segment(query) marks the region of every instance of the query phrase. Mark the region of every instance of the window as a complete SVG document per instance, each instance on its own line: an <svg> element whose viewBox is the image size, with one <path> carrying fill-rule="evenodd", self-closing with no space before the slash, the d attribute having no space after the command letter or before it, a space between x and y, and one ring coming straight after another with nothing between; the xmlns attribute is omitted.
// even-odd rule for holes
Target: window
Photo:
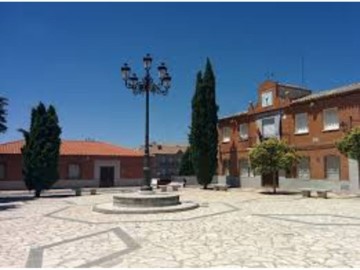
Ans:
<svg viewBox="0 0 360 270"><path fill-rule="evenodd" d="M223 127L222 132L222 141L225 142L229 142L230 140L231 132L231 128L229 127Z"/></svg>
<svg viewBox="0 0 360 270"><path fill-rule="evenodd" d="M230 161L226 159L223 161L223 174L226 176L230 175Z"/></svg>
<svg viewBox="0 0 360 270"><path fill-rule="evenodd" d="M80 166L77 164L70 164L68 167L68 173L69 179L79 179L80 177Z"/></svg>
<svg viewBox="0 0 360 270"><path fill-rule="evenodd" d="M340 178L340 160L338 156L326 156L325 159L325 168L326 178L330 180L339 180Z"/></svg>
<svg viewBox="0 0 360 270"><path fill-rule="evenodd" d="M297 177L301 179L310 179L310 159L308 157L305 157L301 158L297 166Z"/></svg>
<svg viewBox="0 0 360 270"><path fill-rule="evenodd" d="M309 132L308 123L308 118L307 113L300 113L295 115L295 134L302 134L307 133Z"/></svg>
<svg viewBox="0 0 360 270"><path fill-rule="evenodd" d="M239 161L240 173L240 177L249 177L250 175L250 170L249 161L246 159L242 159Z"/></svg>
<svg viewBox="0 0 360 270"><path fill-rule="evenodd" d="M245 124L240 124L239 127L239 134L240 138L244 140L248 139L248 124L244 123Z"/></svg>
<svg viewBox="0 0 360 270"><path fill-rule="evenodd" d="M330 108L332 109L327 109L323 111L324 125L324 129L325 131L332 130L337 130L339 129L339 125L338 112L337 108Z"/></svg>
<svg viewBox="0 0 360 270"><path fill-rule="evenodd" d="M273 137L276 136L275 121L275 119L273 118L266 118L262 120L262 133L265 138Z"/></svg>
<svg viewBox="0 0 360 270"><path fill-rule="evenodd" d="M272 91L268 91L270 92L266 92L262 94L262 107L264 107L271 106L273 102L272 101Z"/></svg>
<svg viewBox="0 0 360 270"><path fill-rule="evenodd" d="M5 164L1 163L0 166L0 180L6 179L5 178Z"/></svg>

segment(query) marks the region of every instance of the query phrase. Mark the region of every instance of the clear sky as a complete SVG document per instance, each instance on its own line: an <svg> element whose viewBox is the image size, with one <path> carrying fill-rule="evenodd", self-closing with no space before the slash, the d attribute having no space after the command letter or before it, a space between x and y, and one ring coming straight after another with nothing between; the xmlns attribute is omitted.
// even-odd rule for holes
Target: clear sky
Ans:
<svg viewBox="0 0 360 270"><path fill-rule="evenodd" d="M360 3L106 3L0 3L0 94L9 99L7 133L0 136L0 141L4 142L21 138L17 128L29 128L30 109L40 101L56 106L65 139L77 139L92 138L131 147L139 146L144 140L144 97L134 96L123 85L119 72L121 65L128 61L139 76L143 74L141 57L148 52L152 54L156 64L164 60L168 65L174 81L169 95L151 97L150 126L152 140L173 143L186 143L191 112L190 107L196 73L205 66L206 57L211 58L217 79L217 102L220 107L219 116L230 114L246 109L249 101L256 99L257 86L272 72L277 81L298 84L302 83L301 68L301 58L304 57L304 74L306 86L317 91L360 81Z"/></svg>

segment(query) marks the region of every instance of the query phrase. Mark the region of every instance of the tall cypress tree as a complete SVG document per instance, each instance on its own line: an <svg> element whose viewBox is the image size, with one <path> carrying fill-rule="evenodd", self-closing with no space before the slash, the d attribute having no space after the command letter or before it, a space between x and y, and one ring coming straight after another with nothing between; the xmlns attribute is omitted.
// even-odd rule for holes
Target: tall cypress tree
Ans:
<svg viewBox="0 0 360 270"><path fill-rule="evenodd" d="M180 165L179 174L180 175L185 176L189 176L194 175L194 170L192 158L190 147L187 149L182 157Z"/></svg>
<svg viewBox="0 0 360 270"><path fill-rule="evenodd" d="M208 58L205 70L204 77L199 71L197 78L195 92L192 101L192 118L191 129L189 139L194 169L197 177L198 183L202 185L206 189L207 185L211 183L212 178L216 171L217 161L217 112L218 108L216 104L215 87L215 77L209 60Z"/></svg>
<svg viewBox="0 0 360 270"><path fill-rule="evenodd" d="M205 69L203 81L203 86L205 93L207 102L206 103L207 107L206 112L207 121L206 119L206 125L208 148L209 154L208 152L209 166L209 177L208 181L211 182L212 178L216 173L217 167L217 160L218 138L218 133L217 128L218 116L217 118L218 107L216 103L215 76L209 59L207 59L206 67Z"/></svg>
<svg viewBox="0 0 360 270"><path fill-rule="evenodd" d="M35 190L35 196L39 197L42 190L50 188L58 178L58 163L60 144L60 138L61 130L58 124L58 120L55 109L52 105L47 109L41 102L37 107L32 110L31 117L30 131L20 130L23 134L25 139L25 144L22 149L23 161L23 175L24 181L28 190Z"/></svg>
<svg viewBox="0 0 360 270"><path fill-rule="evenodd" d="M0 97L0 133L2 133L6 132L7 128L6 123L7 122L6 119L7 112L5 108L8 104L8 100L6 98L2 97Z"/></svg>

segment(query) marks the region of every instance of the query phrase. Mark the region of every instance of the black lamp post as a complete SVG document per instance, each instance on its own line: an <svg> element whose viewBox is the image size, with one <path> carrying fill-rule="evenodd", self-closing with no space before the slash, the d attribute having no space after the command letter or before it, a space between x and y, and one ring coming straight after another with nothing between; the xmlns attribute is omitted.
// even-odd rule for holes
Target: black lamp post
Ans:
<svg viewBox="0 0 360 270"><path fill-rule="evenodd" d="M131 70L129 66L125 63L121 69L122 77L125 82L125 86L131 90L136 95L145 93L146 97L146 104L145 127L145 146L144 165L143 169L144 175L144 183L140 190L145 190L152 191L151 182L150 160L149 147L149 93L166 95L170 87L171 78L167 71L167 68L163 62L158 66L159 76L159 82L156 84L150 74L150 72L152 61L152 57L148 53L143 59L144 67L145 71L145 75L140 81L134 72L131 76Z"/></svg>

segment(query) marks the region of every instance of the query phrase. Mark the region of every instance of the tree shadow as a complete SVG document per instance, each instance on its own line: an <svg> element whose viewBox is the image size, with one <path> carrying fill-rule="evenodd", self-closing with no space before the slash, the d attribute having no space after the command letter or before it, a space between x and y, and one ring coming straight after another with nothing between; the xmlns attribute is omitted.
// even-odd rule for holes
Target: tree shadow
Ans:
<svg viewBox="0 0 360 270"><path fill-rule="evenodd" d="M273 193L273 191L261 191L258 193L265 195L299 195L300 193L301 192L293 191L276 191L276 193Z"/></svg>

